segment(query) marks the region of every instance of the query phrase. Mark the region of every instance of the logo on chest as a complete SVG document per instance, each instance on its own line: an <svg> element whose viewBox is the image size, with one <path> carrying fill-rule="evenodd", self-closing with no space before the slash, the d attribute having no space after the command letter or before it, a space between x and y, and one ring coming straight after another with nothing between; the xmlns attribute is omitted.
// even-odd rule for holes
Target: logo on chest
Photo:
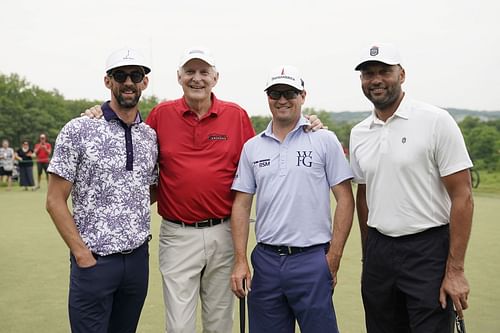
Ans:
<svg viewBox="0 0 500 333"><path fill-rule="evenodd" d="M297 151L297 166L312 167L312 151Z"/></svg>
<svg viewBox="0 0 500 333"><path fill-rule="evenodd" d="M208 135L208 140L213 141L226 141L228 140L228 136L224 134L220 134L214 133Z"/></svg>
<svg viewBox="0 0 500 333"><path fill-rule="evenodd" d="M254 160L253 165L256 166L260 168L270 166L270 159L262 159L264 160L255 161Z"/></svg>

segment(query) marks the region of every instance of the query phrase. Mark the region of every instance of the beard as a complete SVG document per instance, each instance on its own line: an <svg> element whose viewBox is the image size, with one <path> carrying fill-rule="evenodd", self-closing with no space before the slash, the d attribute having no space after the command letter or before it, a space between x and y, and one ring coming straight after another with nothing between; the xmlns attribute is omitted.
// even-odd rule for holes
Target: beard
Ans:
<svg viewBox="0 0 500 333"><path fill-rule="evenodd" d="M389 108L393 106L397 102L400 95L402 91L401 86L395 86L391 87L388 87L385 94L381 96L379 95L376 96L371 94L370 89L363 89L364 94L373 104L376 109L380 110L384 110Z"/></svg>
<svg viewBox="0 0 500 333"><path fill-rule="evenodd" d="M121 93L121 91L113 91L113 93L118 103L122 108L129 109L136 107L140 99L141 95L140 91L136 89L133 89L134 93L134 97L132 98L125 98ZM130 90L130 87L125 90Z"/></svg>

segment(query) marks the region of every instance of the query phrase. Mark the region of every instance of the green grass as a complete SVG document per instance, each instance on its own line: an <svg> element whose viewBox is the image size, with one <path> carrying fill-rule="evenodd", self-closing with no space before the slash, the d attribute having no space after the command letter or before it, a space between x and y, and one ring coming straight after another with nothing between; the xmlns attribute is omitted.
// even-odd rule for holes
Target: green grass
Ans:
<svg viewBox="0 0 500 333"><path fill-rule="evenodd" d="M479 193L500 193L500 172L489 172L484 170L480 170L479 172L480 176L480 183L477 189L475 190Z"/></svg>
<svg viewBox="0 0 500 333"><path fill-rule="evenodd" d="M0 187L0 332L18 333L33 332L69 332L67 312L67 297L69 268L68 251L53 225L44 207L46 185L42 183L42 190L35 192L25 192L16 187L9 193L4 187ZM500 244L499 240L500 228L496 211L500 202L500 195L484 194L478 191L475 195L475 210L473 231L466 262L466 273L471 286L470 309L466 311L466 321L469 332L491 333L498 332L500 327L500 316L497 312L497 308L500 303ZM364 332L363 312L359 288L360 274L360 252L358 227L355 223L346 247L339 275L339 280L334 298L340 328L342 332L353 333ZM150 262L151 270L149 293L142 314L138 332L162 332L164 327L162 294L157 255L159 225L160 221L158 215L154 212ZM238 332L238 313L235 307L235 319L234 332Z"/></svg>

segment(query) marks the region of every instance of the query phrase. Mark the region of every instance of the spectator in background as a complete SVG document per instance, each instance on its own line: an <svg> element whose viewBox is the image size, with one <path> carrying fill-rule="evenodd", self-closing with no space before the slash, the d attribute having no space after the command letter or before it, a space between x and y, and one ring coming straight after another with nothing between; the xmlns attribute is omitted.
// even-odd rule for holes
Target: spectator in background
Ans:
<svg viewBox="0 0 500 333"><path fill-rule="evenodd" d="M10 191L12 187L12 174L14 166L14 155L15 157L14 151L9 145L9 141L5 139L2 142L2 146L0 149L0 176L3 183L4 181L4 175L6 178L7 186L7 190Z"/></svg>
<svg viewBox="0 0 500 333"><path fill-rule="evenodd" d="M30 147L28 141L24 141L20 149L18 149L15 155L15 159L19 161L19 166L20 186L24 187L25 192L29 187L34 187L33 168L33 151Z"/></svg>
<svg viewBox="0 0 500 333"><path fill-rule="evenodd" d="M46 136L43 132L41 135L40 133L39 143L35 144L34 151L36 155L37 161L37 185L35 189L40 189L41 177L42 173L45 172L47 183L48 181L48 175L47 170L50 158L50 155L52 151L52 146L47 140Z"/></svg>

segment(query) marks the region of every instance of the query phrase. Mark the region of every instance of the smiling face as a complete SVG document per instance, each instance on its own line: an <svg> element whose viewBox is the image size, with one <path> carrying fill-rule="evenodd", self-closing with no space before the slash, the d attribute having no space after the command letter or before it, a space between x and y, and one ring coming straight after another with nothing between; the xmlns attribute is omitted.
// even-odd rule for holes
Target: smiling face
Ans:
<svg viewBox="0 0 500 333"><path fill-rule="evenodd" d="M111 74L105 77L105 86L110 89L112 93L112 102L115 102L121 109L131 109L136 107L140 99L142 92L147 86L148 82L148 78L144 76L139 82L135 82L131 79L137 74L136 72L144 73L143 67L138 66L124 66L112 70ZM126 75L124 82L118 82L123 80L117 79L124 74ZM120 76L114 77L113 74L119 72Z"/></svg>
<svg viewBox="0 0 500 333"><path fill-rule="evenodd" d="M301 108L304 103L306 94L305 90L299 92L297 89L285 84L279 84L270 87L267 91L269 108L273 116L273 122L281 126L295 126L301 114ZM278 99L273 99L274 92L279 92L281 93ZM285 93L283 92L293 91L297 93Z"/></svg>
<svg viewBox="0 0 500 333"><path fill-rule="evenodd" d="M195 102L209 101L211 97L211 93L218 80L218 73L214 67L199 59L192 59L177 71L178 77L178 82L182 87L185 97L189 104L190 101Z"/></svg>
<svg viewBox="0 0 500 333"><path fill-rule="evenodd" d="M405 71L400 65L389 65L378 62L371 62L366 64L360 69L361 73L361 84L364 95L372 102L375 107L375 109L381 112L392 112L391 115L396 109L403 95L403 92L401 86L405 80Z"/></svg>

